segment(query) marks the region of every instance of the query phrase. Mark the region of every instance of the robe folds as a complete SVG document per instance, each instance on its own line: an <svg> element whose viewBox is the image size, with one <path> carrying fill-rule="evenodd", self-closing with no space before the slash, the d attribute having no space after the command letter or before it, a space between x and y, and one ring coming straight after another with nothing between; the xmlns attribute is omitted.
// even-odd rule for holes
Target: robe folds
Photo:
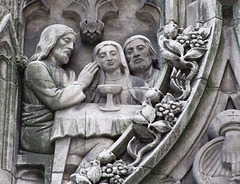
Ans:
<svg viewBox="0 0 240 184"><path fill-rule="evenodd" d="M61 110L81 103L85 98L81 85L76 81L75 72L72 70L68 71L54 64L50 63L46 61L35 61L30 63L27 67L25 71L24 82L24 91L22 113L21 145L24 150L32 152L41 153L53 153L53 146L50 141L54 116L55 111Z"/></svg>

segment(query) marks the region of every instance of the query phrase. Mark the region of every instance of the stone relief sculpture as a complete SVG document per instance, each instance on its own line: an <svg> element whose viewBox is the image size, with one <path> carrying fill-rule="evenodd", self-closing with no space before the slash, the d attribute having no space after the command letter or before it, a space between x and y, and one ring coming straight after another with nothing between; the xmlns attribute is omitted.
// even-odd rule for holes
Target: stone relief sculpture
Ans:
<svg viewBox="0 0 240 184"><path fill-rule="evenodd" d="M240 170L239 163L239 129L240 115L239 110L227 110L218 114L213 120L210 125L209 130L209 136L213 139L201 148L196 157L194 163L194 167L193 171L197 182L202 183L220 184L235 183L239 183Z"/></svg>
<svg viewBox="0 0 240 184"><path fill-rule="evenodd" d="M155 85L158 89L158 86L156 86L160 76L160 72L158 64L158 58L156 53L151 42L147 37L140 35L136 35L127 39L123 47L128 64L130 71L133 75L138 77L141 78L147 82L149 87L155 87Z"/></svg>
<svg viewBox="0 0 240 184"><path fill-rule="evenodd" d="M147 84L141 79L137 77L130 75L129 69L126 60L121 46L117 43L113 41L104 41L96 46L93 52L94 58L100 67L96 81L98 85L108 84L117 85L121 86L122 89L119 95L114 96L114 103L121 104L138 105L142 103L145 98L145 94L147 90ZM100 95L95 85L95 89L91 92L92 94L90 101L97 103L106 101L103 96Z"/></svg>
<svg viewBox="0 0 240 184"><path fill-rule="evenodd" d="M149 39L141 35L131 37L124 44L126 59L120 45L113 41L105 41L97 45L93 52L95 61L84 68L77 79L73 71L66 71L62 68L62 64L67 64L76 40L76 35L72 29L66 26L57 24L48 27L42 32L37 49L25 71L25 93L22 120L22 148L27 151L39 153L53 153L53 141L56 145L55 149L54 160L57 160L61 157L60 150L64 151L64 159L60 166L54 161L52 183L58 183L62 180L66 181L70 179L70 183L91 182L95 183L107 180L111 183L116 181L123 182L125 177L134 172L134 167L138 166L147 154L156 148L167 133L171 131L177 122L177 118L184 108L189 94L191 79L196 75L198 67L195 61L186 64L186 60L182 60L181 70L190 68L186 75L180 72L176 75L176 69L174 68L171 76L173 84L169 86L175 93L169 93L165 95L159 90L160 70L153 67L157 60L156 53ZM170 22L165 28L165 35L159 38L160 48L166 58L175 66L180 66L172 59L179 57L167 58L179 51L185 59L190 58L196 59L201 57L206 49L196 48L192 45L192 49L184 51L187 46L182 46L180 40L182 33L175 23ZM134 137L125 134L121 137L128 137L129 141L126 145L128 160L134 160L128 165L123 161L119 160L109 165L116 157L111 151L115 152L111 147L118 137L129 127L132 120L131 130ZM110 113L107 121L103 117L102 111L108 112L121 110L121 107L107 107L109 94L115 94L112 98L112 104L121 104L131 105L142 104L141 108L137 106L129 109L129 112L125 112L124 119L120 117L115 118ZM124 173L120 171L111 174L107 172L116 168L123 167ZM110 123L116 128L110 129L103 125L105 121ZM99 111L98 118L89 114L91 109L95 112ZM205 40L210 33L206 28L200 33L205 34ZM37 146L33 142L38 140L41 144ZM188 27L184 34L190 34L187 29L194 30ZM76 173L71 175L73 171L78 166ZM99 103L91 105L87 102ZM107 102L104 107L100 104ZM121 124L115 125L116 120ZM36 133L42 138L41 142ZM178 38L180 42L172 40ZM85 103L81 105L87 95ZM130 70L135 76L130 75ZM35 125L41 123L40 127ZM120 140L117 144L122 144ZM179 91L175 90L178 86ZM180 91L182 94L179 98Z"/></svg>
<svg viewBox="0 0 240 184"><path fill-rule="evenodd" d="M62 67L62 65L67 64L72 51L74 48L74 44L76 41L76 33L69 27L64 25L56 24L46 27L41 35L40 40L36 48L35 54L31 57L31 61L25 70L24 93L22 120L22 125L21 144L23 149L27 151L39 153L53 153L53 146L50 141L51 132L54 118L54 112L80 103L86 98L83 92L91 82L92 79L97 70L97 66L96 63L92 63L87 66L79 76L77 80L74 71L65 71Z"/></svg>
<svg viewBox="0 0 240 184"><path fill-rule="evenodd" d="M120 45L113 41L106 41L97 45L94 50L94 57L99 66L99 72L95 79L86 93L90 97L86 99L86 102L95 102L92 104L87 103L77 107L69 108L58 113L56 112L51 140L65 139L64 137L69 136L73 137L69 146L65 148L67 155L66 168L70 168L71 164L75 165L80 164L76 172L81 172L87 168L92 166L91 163L105 149L109 148L115 141L128 127L135 112L141 106L126 106L131 105L139 104L144 100L146 91L146 83L141 79L130 75L123 51ZM101 92L99 86L105 90L113 89L119 86L120 87L119 94L116 94L113 98L114 103L119 104L126 104L118 109L101 109L101 103L106 103L106 99ZM71 159L75 160L76 163L71 163ZM91 114L93 110L95 114ZM78 158L77 163L75 158ZM70 130L74 127L74 130ZM69 179L66 176L65 179Z"/></svg>
<svg viewBox="0 0 240 184"><path fill-rule="evenodd" d="M207 39L211 31L211 28L193 28L193 26L190 26L185 29L180 29L176 23L172 19L164 28L164 35L159 36L159 42L160 50L164 58L174 67L171 76L170 85L172 90L177 93L183 93L177 98L180 100L184 100L189 96L191 89L191 81L196 75L198 71L199 66L197 62L204 54L207 50L206 45L208 41ZM187 70L187 73L182 71Z"/></svg>
<svg viewBox="0 0 240 184"><path fill-rule="evenodd" d="M43 183L50 184L72 184L83 183L92 184L109 183L140 184L171 183L239 183L239 155L238 142L239 107L239 65L237 59L239 55L239 1L212 0L174 1L151 0L131 1L97 0L74 0L64 1L58 0L54 3L48 0L3 0L0 4L4 4L0 24L0 53L2 62L0 62L1 124L0 130L1 138L0 183L13 184ZM211 122L209 134L213 139L200 149L205 140L204 136L210 122L217 113L216 119ZM199 149L193 168L195 182L188 182L192 165L192 161ZM42 29L46 28L43 32L34 55L32 49L36 46ZM111 19L105 19L109 15L118 15ZM105 41L95 46L100 40L116 40L114 41ZM158 57L154 48L159 50L160 57ZM123 43L129 37L122 48L118 43ZM93 51L93 63L90 58ZM159 58L164 60L159 62Z"/></svg>
<svg viewBox="0 0 240 184"><path fill-rule="evenodd" d="M68 4L64 10L64 16L68 16L73 17L71 16L79 17L80 20L81 18L80 25L80 30L81 36L83 43L88 44L95 44L100 42L103 36L104 28L104 23L102 22L106 17L110 15L112 17L116 16L118 13L118 8L116 5L115 0L70 0ZM77 8L80 7L80 9Z"/></svg>
<svg viewBox="0 0 240 184"><path fill-rule="evenodd" d="M150 88L146 94L147 99L142 104L141 110L137 110L132 120L133 124L132 127L133 137L129 137L128 143L126 146L129 159L124 161L133 159L129 165L121 161L117 161L109 165L101 161L101 159L105 160L108 156L113 154L111 151L115 152L114 148L110 148L94 160L91 165L84 169L81 169L71 176L71 184L80 183L86 180L89 183L97 183L103 179L100 178L109 178L109 181L114 181L115 175L110 170L113 170L115 164L120 162L121 167L126 168L127 174L125 177L118 175L119 179L116 181L122 183L127 175L135 172L133 168L138 166L144 158L146 154L155 149L169 132L174 128L179 116L187 104L187 98L190 94L190 88L191 81L198 71L198 65L196 61L191 62L192 59L196 60L202 56L206 51L206 45L207 41L201 41L200 38L205 40L210 33L210 29L204 28L193 29L192 27L186 28L186 30L180 30L174 22L170 21L164 28L165 34L159 37L159 45L164 57L174 66L181 68L176 75L177 69L173 68L171 78L173 84L170 84L170 88L174 91L165 95L158 89L157 84L159 79L160 71L153 67L153 63L157 61L156 53L149 39L141 35L134 36L128 39L124 45L125 54L128 61L128 65L132 73L145 80L151 88ZM192 40L188 40L189 43L183 46L184 42L180 39L184 34L187 39L192 39L196 38L200 45L194 45ZM106 51L99 46L102 44L107 44L107 42L101 42L95 49L99 47L99 56L101 57L102 49L104 54L102 57L106 56ZM105 172L105 167L108 167L109 175L100 174ZM119 138L124 139L129 136L125 134ZM112 162L114 157L109 158L108 162ZM110 51L115 49L106 46ZM194 38L190 37L193 33L194 31ZM181 71L186 71L187 73L182 74ZM180 57L182 60L176 62ZM179 87L179 90L173 90ZM170 58L170 56L177 56ZM121 144L121 141L117 143Z"/></svg>

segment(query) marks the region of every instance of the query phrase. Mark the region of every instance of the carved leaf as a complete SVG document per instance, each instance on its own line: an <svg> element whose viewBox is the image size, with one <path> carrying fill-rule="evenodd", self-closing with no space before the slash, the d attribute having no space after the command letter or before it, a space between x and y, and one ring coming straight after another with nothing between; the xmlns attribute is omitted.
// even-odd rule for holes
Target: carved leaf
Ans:
<svg viewBox="0 0 240 184"><path fill-rule="evenodd" d="M142 124L145 125L143 124L147 125L148 123L147 119L143 116L141 111L139 110L137 111L136 112L136 113L132 120L134 122L138 124Z"/></svg>
<svg viewBox="0 0 240 184"><path fill-rule="evenodd" d="M147 119L149 123L152 123L154 120L156 116L156 111L151 105L144 103L146 104L143 104L142 112L143 116Z"/></svg>
<svg viewBox="0 0 240 184"><path fill-rule="evenodd" d="M192 48L185 54L184 59L187 60L194 60L199 58L203 56L205 53L207 49L203 48Z"/></svg>
<svg viewBox="0 0 240 184"><path fill-rule="evenodd" d="M185 73L181 73L181 70L178 70L178 72L174 66L170 79L171 78L170 82L170 86L173 91L179 93L181 93L183 90L185 86L185 82L186 78Z"/></svg>
<svg viewBox="0 0 240 184"><path fill-rule="evenodd" d="M199 32L203 39L204 40L210 35L211 31L211 27L205 28L206 27L201 27L198 32Z"/></svg>
<svg viewBox="0 0 240 184"><path fill-rule="evenodd" d="M149 125L149 128L152 129L153 129L160 133L165 133L171 130L171 128L168 124L167 121L162 120L158 120L160 121L157 121Z"/></svg>
<svg viewBox="0 0 240 184"><path fill-rule="evenodd" d="M176 101L174 97L169 93L167 93L164 98L163 98L161 102L162 104L166 104L170 101Z"/></svg>
<svg viewBox="0 0 240 184"><path fill-rule="evenodd" d="M180 109L181 107L180 111L184 111L183 110L187 104L187 101L180 101L179 103L180 105Z"/></svg>
<svg viewBox="0 0 240 184"><path fill-rule="evenodd" d="M122 160L118 160L112 164L114 165L112 166L118 166L119 165L126 166L126 163Z"/></svg>
<svg viewBox="0 0 240 184"><path fill-rule="evenodd" d="M165 46L164 45L164 41L167 39L162 35L160 35L158 39L158 43L160 47L160 48L164 48Z"/></svg>
<svg viewBox="0 0 240 184"><path fill-rule="evenodd" d="M76 184L80 183L87 184L92 184L92 182L85 176L81 175L77 173L75 173L71 175L70 179L71 183L75 183L73 184L78 183Z"/></svg>
<svg viewBox="0 0 240 184"><path fill-rule="evenodd" d="M185 35L186 35L191 32L192 32L194 28L193 27L191 24L190 26L189 26L186 28L184 30L182 34Z"/></svg>
<svg viewBox="0 0 240 184"><path fill-rule="evenodd" d="M179 56L174 53L169 51L166 49L160 49L161 52L163 57L166 59L171 60L178 60L181 58Z"/></svg>
<svg viewBox="0 0 240 184"><path fill-rule="evenodd" d="M182 56L184 52L184 47L178 42L174 40L168 39L164 41L164 43L169 50L174 53L178 55L178 56Z"/></svg>
<svg viewBox="0 0 240 184"><path fill-rule="evenodd" d="M177 93L181 93L183 89L183 87L184 86L180 85L179 81L175 78L171 78L170 82L170 86L173 91Z"/></svg>
<svg viewBox="0 0 240 184"><path fill-rule="evenodd" d="M87 177L94 183L95 183L100 180L100 179L102 175L101 167L100 166L100 162L96 160L95 160L91 162L91 165L89 169L88 168Z"/></svg>
<svg viewBox="0 0 240 184"><path fill-rule="evenodd" d="M152 132L146 127L142 125L133 124L133 128L134 134L137 138L143 141L148 140L153 140L154 138L154 136Z"/></svg>

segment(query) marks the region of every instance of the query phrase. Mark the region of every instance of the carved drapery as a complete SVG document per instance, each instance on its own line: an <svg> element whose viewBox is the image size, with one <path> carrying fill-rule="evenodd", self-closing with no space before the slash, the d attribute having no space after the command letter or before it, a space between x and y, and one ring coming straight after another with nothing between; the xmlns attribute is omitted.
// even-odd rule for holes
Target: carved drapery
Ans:
<svg viewBox="0 0 240 184"><path fill-rule="evenodd" d="M205 133L210 121L214 115L228 108L240 109L239 102L238 89L228 90L230 86L239 85L239 67L235 58L239 58L239 5L238 1L227 2L222 0L211 1L205 0L197 0L190 5L198 10L196 18L198 25L192 25L208 28L212 27L212 30L208 45L209 50L205 54L199 64L199 72L192 78L190 83L191 91L189 94L188 101L181 110L184 110L180 115L176 114L178 119L173 129L155 149L147 155L143 157L136 170L125 180L125 183L151 183L158 182L166 177L177 178L170 181L177 182L183 178L191 166L193 158L200 146L200 141ZM16 56L19 62L22 58L19 45L23 45L22 38L22 28L19 20L21 16L16 9L22 4L25 19L23 22L24 25L35 16L42 13L49 13L48 1L41 0L16 1L3 1L4 5L8 4L7 11L2 18L0 30L1 72L0 76L1 88L1 104L5 104L1 108L1 133L3 136L4 143L1 149L1 154L3 158L1 164L3 169L14 173L14 169L12 166L13 156L16 151L15 142L17 138L13 138L16 131L17 113L17 88L18 83L17 78L18 77ZM101 40L103 29L104 15L109 11L117 15L118 9L114 1L92 1L70 1L64 10L63 16L76 18L78 22L82 21L80 25L83 43L92 43ZM163 23L173 20L179 27L191 23L190 18L185 22L179 12L183 12L181 1L170 0L165 3L161 1L154 1L142 0L136 12L136 18L151 25L162 28ZM226 35L232 35L232 44L226 48L232 48L233 55L229 58L227 51L222 49L221 45L224 45L222 30L223 19L221 6L233 6L233 18L234 32L228 29ZM179 77L184 80L184 76L177 71L172 73L171 89L175 87L177 93L181 87L175 79ZM162 80L158 82L162 90L165 86L166 77L170 69L167 63L163 63L162 68ZM160 18L152 16L151 12L147 11L149 7L153 8L160 13ZM168 98L172 100L167 101L166 99L161 102L170 106L174 99ZM112 167L116 167L121 164L125 167L124 163L113 163ZM219 82L219 78L225 80L225 84ZM163 17L165 17L164 21L159 20ZM6 14L10 11L12 15ZM96 32L100 35L99 37L95 34ZM22 44L18 44L17 37L19 41ZM19 63L24 67L23 62ZM183 17L188 17L186 13ZM159 36L163 33L159 31ZM232 83L227 83L233 79ZM4 179L9 177L5 175ZM162 5L166 6L161 9ZM219 92L220 85L222 88ZM235 78L230 77L235 75Z"/></svg>

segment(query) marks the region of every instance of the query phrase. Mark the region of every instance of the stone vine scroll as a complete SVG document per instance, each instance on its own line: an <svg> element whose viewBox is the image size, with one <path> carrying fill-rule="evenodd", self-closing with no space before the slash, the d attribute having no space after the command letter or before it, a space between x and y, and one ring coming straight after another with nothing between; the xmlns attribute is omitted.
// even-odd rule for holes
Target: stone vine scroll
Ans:
<svg viewBox="0 0 240 184"><path fill-rule="evenodd" d="M164 27L164 35L159 36L159 42L160 50L163 56L167 61L173 68L172 73L170 79L170 86L174 93L181 94L176 98L179 100L184 100L190 95L191 89L191 82L198 72L200 59L206 53L208 40L207 39L211 32L211 28L207 28L201 27L201 28L190 26L185 29L179 28L177 24L172 20Z"/></svg>
<svg viewBox="0 0 240 184"><path fill-rule="evenodd" d="M94 183L124 183L136 172L143 161L154 149L160 145L163 140L167 139L168 135L172 133L176 125L180 123L178 119L188 102L188 98L191 94L192 82L195 76L197 75L201 57L207 52L207 39L211 32L211 28L194 28L190 26L185 29L179 28L177 24L173 21L170 21L164 28L164 34L159 37L159 42L160 50L163 56L172 67L172 72L170 78L170 87L165 95L158 88L154 87L150 88L146 94L146 101L143 102L141 109L136 111L135 115L132 119L132 124L113 146L101 153L97 159L93 161L90 167L81 170L72 175L69 184L77 184L83 182L83 181L89 184ZM121 153L117 153L121 145L123 150L127 148L126 158L121 156ZM168 145L163 145L164 147L168 147Z"/></svg>
<svg viewBox="0 0 240 184"><path fill-rule="evenodd" d="M159 42L160 50L163 56L172 67L172 72L170 78L170 90L164 95L157 89L151 88L147 94L147 101L142 104L142 109L136 112L136 114L133 119L133 126L134 136L128 144L127 148L128 154L135 160L131 164L135 166L139 165L145 154L153 150L161 141L167 133L171 131L177 122L179 116L187 104L189 95L191 94L191 84L198 71L200 60L207 50L208 37L211 31L211 28L194 28L190 26L185 29L180 28L172 19L164 28L164 34L159 37Z"/></svg>

